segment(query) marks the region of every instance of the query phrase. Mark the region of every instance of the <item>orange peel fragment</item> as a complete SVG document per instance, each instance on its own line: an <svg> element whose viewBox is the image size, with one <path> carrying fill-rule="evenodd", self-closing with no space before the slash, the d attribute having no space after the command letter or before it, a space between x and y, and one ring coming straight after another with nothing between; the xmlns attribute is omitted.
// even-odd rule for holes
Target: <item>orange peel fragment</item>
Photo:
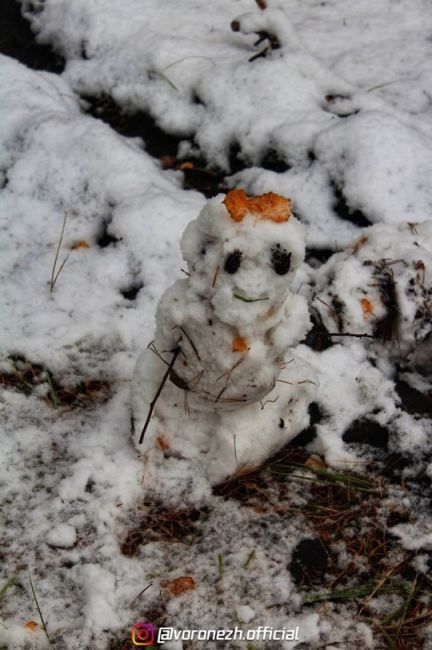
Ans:
<svg viewBox="0 0 432 650"><path fill-rule="evenodd" d="M363 312L364 318L368 318L373 312L373 306L371 302L368 298L364 298L360 300L360 301Z"/></svg>
<svg viewBox="0 0 432 650"><path fill-rule="evenodd" d="M249 213L261 220L269 220L278 223L282 223L288 221L292 213L291 200L271 192L260 196L248 197L244 190L240 189L234 189L227 194L223 202L227 209L232 219L237 222L241 222Z"/></svg>
<svg viewBox="0 0 432 650"><path fill-rule="evenodd" d="M73 250L77 250L86 249L90 248L90 245L85 240L81 240L72 245L71 249Z"/></svg>
<svg viewBox="0 0 432 650"><path fill-rule="evenodd" d="M156 443L159 449L163 451L164 451L170 448L170 446L169 444L163 435L159 435L156 439Z"/></svg>
<svg viewBox="0 0 432 650"><path fill-rule="evenodd" d="M232 351L235 352L247 352L248 348L248 345L246 340L241 337L235 337L232 342Z"/></svg>
<svg viewBox="0 0 432 650"><path fill-rule="evenodd" d="M36 632L39 628L40 627L38 623L34 621L29 621L25 623L25 628L33 632Z"/></svg>

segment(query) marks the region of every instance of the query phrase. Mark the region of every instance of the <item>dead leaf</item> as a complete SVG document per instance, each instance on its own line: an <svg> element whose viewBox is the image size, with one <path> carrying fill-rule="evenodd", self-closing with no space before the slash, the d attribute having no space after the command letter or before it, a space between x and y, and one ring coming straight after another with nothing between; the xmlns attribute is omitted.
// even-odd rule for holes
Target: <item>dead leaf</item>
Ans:
<svg viewBox="0 0 432 650"><path fill-rule="evenodd" d="M326 466L324 462L319 456L315 455L311 455L304 463L306 467L309 467L313 469L321 470L326 468Z"/></svg>
<svg viewBox="0 0 432 650"><path fill-rule="evenodd" d="M182 576L170 581L164 581L161 585L169 591L172 596L178 596L186 592L194 590L196 586L194 579L190 576Z"/></svg>

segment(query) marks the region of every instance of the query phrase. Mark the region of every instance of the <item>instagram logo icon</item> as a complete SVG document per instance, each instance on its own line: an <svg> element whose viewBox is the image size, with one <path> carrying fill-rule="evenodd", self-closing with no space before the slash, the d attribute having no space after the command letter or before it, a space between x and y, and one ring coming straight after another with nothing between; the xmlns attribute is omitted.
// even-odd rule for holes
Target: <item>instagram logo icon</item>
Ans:
<svg viewBox="0 0 432 650"><path fill-rule="evenodd" d="M152 646L154 642L155 638L155 630L154 625L142 622L139 622L132 625L132 641L134 645L139 646Z"/></svg>

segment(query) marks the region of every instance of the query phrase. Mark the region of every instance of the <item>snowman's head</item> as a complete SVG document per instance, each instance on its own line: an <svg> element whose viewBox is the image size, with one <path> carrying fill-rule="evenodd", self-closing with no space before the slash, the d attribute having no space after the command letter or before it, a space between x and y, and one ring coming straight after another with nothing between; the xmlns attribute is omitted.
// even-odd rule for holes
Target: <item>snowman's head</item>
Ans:
<svg viewBox="0 0 432 650"><path fill-rule="evenodd" d="M305 246L303 225L291 214L291 204L289 200L272 193L256 197L248 197L243 190L233 190L225 196L219 195L207 203L197 218L187 226L182 239L182 252L191 274L190 281L199 296L210 301L218 318L224 322L238 327L262 323L275 314L288 295L290 284L297 269L304 259Z"/></svg>

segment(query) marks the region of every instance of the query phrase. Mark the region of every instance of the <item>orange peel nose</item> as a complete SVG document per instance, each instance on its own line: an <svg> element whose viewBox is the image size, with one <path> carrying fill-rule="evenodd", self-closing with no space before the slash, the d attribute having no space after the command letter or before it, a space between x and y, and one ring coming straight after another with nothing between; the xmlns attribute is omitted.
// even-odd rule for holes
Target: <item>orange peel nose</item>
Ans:
<svg viewBox="0 0 432 650"><path fill-rule="evenodd" d="M279 223L288 221L292 213L291 200L272 192L249 198L243 189L234 189L227 194L223 202L227 209L232 219L237 222L241 222L247 214L251 214L255 216L260 220L270 220Z"/></svg>

